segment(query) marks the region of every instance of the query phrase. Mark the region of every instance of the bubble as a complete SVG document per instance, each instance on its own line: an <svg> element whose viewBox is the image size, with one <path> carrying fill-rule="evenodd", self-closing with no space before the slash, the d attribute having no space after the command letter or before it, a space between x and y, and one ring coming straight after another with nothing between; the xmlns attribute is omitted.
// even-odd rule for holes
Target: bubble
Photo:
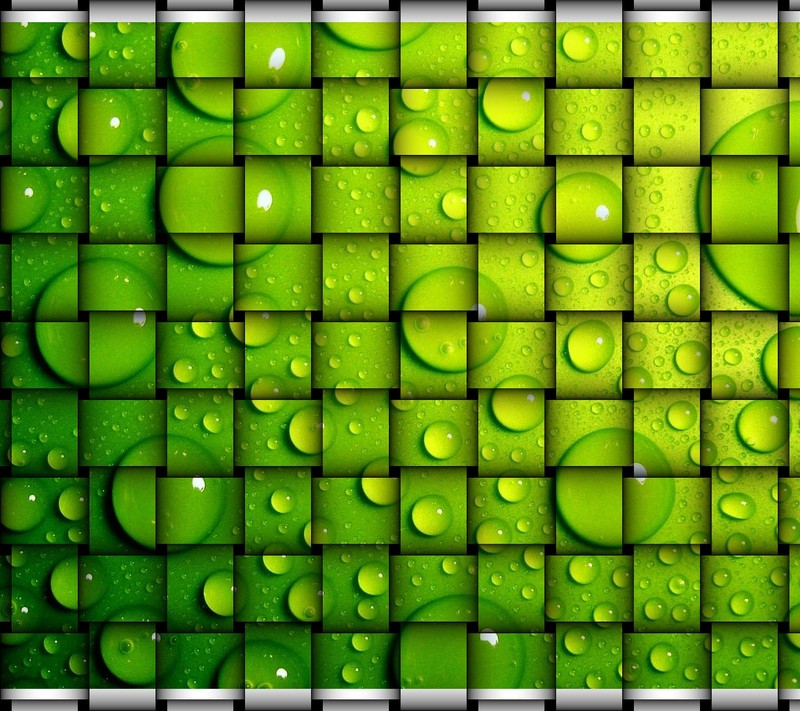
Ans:
<svg viewBox="0 0 800 711"><path fill-rule="evenodd" d="M333 434L325 431L326 427L323 422L322 413L319 407L311 406L299 410L292 418L289 425L289 436L292 443L299 451L305 454L318 454L329 447L333 439Z"/></svg>
<svg viewBox="0 0 800 711"><path fill-rule="evenodd" d="M63 607L69 610L78 610L78 560L77 556L65 558L59 561L53 569L50 576L50 591L57 602Z"/></svg>
<svg viewBox="0 0 800 711"><path fill-rule="evenodd" d="M401 90L401 99L407 108L413 111L423 111L431 107L436 103L438 96L438 92L436 89L422 88L406 88Z"/></svg>
<svg viewBox="0 0 800 711"><path fill-rule="evenodd" d="M382 564L375 562L364 564L358 571L357 578L359 588L365 593L372 596L377 596L385 594L388 590L389 581L387 572Z"/></svg>
<svg viewBox="0 0 800 711"><path fill-rule="evenodd" d="M629 336L627 342L630 349L635 352L639 352L647 346L648 340L646 334L639 332L635 332Z"/></svg>
<svg viewBox="0 0 800 711"><path fill-rule="evenodd" d="M363 133L374 133L380 126L381 121L379 112L375 108L367 107L359 110L356 116L356 125Z"/></svg>
<svg viewBox="0 0 800 711"><path fill-rule="evenodd" d="M644 614L647 619L652 621L656 621L660 619L665 615L667 607L663 600L659 598L651 598L645 602L644 609Z"/></svg>
<svg viewBox="0 0 800 711"><path fill-rule="evenodd" d="M675 273L682 270L686 265L688 261L688 253L686 248L679 242L672 240L660 244L655 253L655 261L657 266L663 271L669 273Z"/></svg>
<svg viewBox="0 0 800 711"><path fill-rule="evenodd" d="M543 80L523 78L495 78L488 81L483 94L481 106L486 117L491 123L501 130L513 132L521 131L531 127L543 116L544 106Z"/></svg>
<svg viewBox="0 0 800 711"><path fill-rule="evenodd" d="M492 412L499 423L507 429L518 432L528 431L540 425L544 418L544 394L542 390L527 390L512 388L505 388L501 385L492 392L491 404Z"/></svg>
<svg viewBox="0 0 800 711"><path fill-rule="evenodd" d="M1 495L0 500L0 521L4 527L13 532L23 532L33 530L44 521L48 513L48 508L38 484L28 479L4 479L0 485Z"/></svg>
<svg viewBox="0 0 800 711"><path fill-rule="evenodd" d="M593 287L598 288L602 288L608 285L609 280L608 273L604 271L600 270L592 273L589 278L589 282Z"/></svg>
<svg viewBox="0 0 800 711"><path fill-rule="evenodd" d="M685 431L692 428L697 421L698 415L697 409L691 402L683 401L677 401L670 406L667 411L667 420L670 426L679 431Z"/></svg>
<svg viewBox="0 0 800 711"><path fill-rule="evenodd" d="M571 362L574 367L583 372L590 373L598 371L610 361L615 347L614 336L611 330L604 322L597 320L587 320L574 327L567 336L567 351Z"/></svg>
<svg viewBox="0 0 800 711"><path fill-rule="evenodd" d="M452 509L447 499L439 495L429 495L421 498L413 505L411 513L412 522L418 532L428 536L438 536L446 532L450 527L453 521Z"/></svg>
<svg viewBox="0 0 800 711"><path fill-rule="evenodd" d="M357 611L360 617L365 620L374 620L378 615L378 608L373 601L365 599L359 602L357 606Z"/></svg>
<svg viewBox="0 0 800 711"><path fill-rule="evenodd" d="M571 579L582 585L586 585L591 583L596 579L600 572L600 564L598 559L593 556L574 556L569 563L568 569Z"/></svg>
<svg viewBox="0 0 800 711"><path fill-rule="evenodd" d="M670 290L667 296L667 306L674 315L681 317L688 317L698 310L700 303L698 291L692 285L683 284L675 287Z"/></svg>
<svg viewBox="0 0 800 711"><path fill-rule="evenodd" d="M47 457L48 466L55 471L63 471L68 465L70 463L69 454L63 447L55 447L48 452Z"/></svg>
<svg viewBox="0 0 800 711"><path fill-rule="evenodd" d="M526 478L507 478L503 477L498 479L497 487L498 493L502 499L511 503L517 503L522 501L528 497L530 493L530 480Z"/></svg>
<svg viewBox="0 0 800 711"><path fill-rule="evenodd" d="M449 421L437 421L428 426L425 430L423 437L423 442L425 449L429 455L439 460L445 460L450 459L458 453L462 447L463 441L462 436L457 426L453 423Z"/></svg>
<svg viewBox="0 0 800 711"><path fill-rule="evenodd" d="M353 634L351 641L353 648L357 651L361 652L368 651L372 646L372 637L368 634Z"/></svg>
<svg viewBox="0 0 800 711"><path fill-rule="evenodd" d="M668 672L674 669L678 662L678 653L676 648L670 644L662 642L654 645L651 649L649 655L650 662L654 669L661 672Z"/></svg>
<svg viewBox="0 0 800 711"><path fill-rule="evenodd" d="M675 365L680 372L689 375L695 375L707 368L709 360L709 353L707 347L698 341L690 340L680 345L675 351L674 359Z"/></svg>
<svg viewBox="0 0 800 711"><path fill-rule="evenodd" d="M750 402L740 410L736 423L737 432L741 441L751 450L764 453L773 452L781 448L787 441L789 434L789 419L786 407L781 401L760 400Z"/></svg>
<svg viewBox="0 0 800 711"><path fill-rule="evenodd" d="M398 480L386 477L362 477L361 482L362 490L367 499L378 506L388 506L395 503L399 497L399 489Z"/></svg>
<svg viewBox="0 0 800 711"><path fill-rule="evenodd" d="M583 138L588 141L596 141L602 134L602 125L597 121L591 120L584 123L581 127L580 131Z"/></svg>
<svg viewBox="0 0 800 711"><path fill-rule="evenodd" d="M61 492L58 503L60 513L68 520L73 521L81 520L87 516L89 504L87 498L87 491L83 486L69 486Z"/></svg>
<svg viewBox="0 0 800 711"><path fill-rule="evenodd" d="M61 36L62 46L67 54L74 59L83 62L89 60L89 27L87 23L83 22L69 22L64 25Z"/></svg>
<svg viewBox="0 0 800 711"><path fill-rule="evenodd" d="M588 630L583 627L571 627L566 633L564 637L564 647L570 654L578 656L586 653L591 648L592 642L591 636Z"/></svg>
<svg viewBox="0 0 800 711"><path fill-rule="evenodd" d="M671 592L676 595L684 594L688 587L688 580L682 575L677 575L670 578L668 582L668 587Z"/></svg>
<svg viewBox="0 0 800 711"><path fill-rule="evenodd" d="M467 58L468 68L475 73L482 73L486 71L490 68L492 61L492 54L486 48L478 48L471 51Z"/></svg>
<svg viewBox="0 0 800 711"><path fill-rule="evenodd" d="M179 358L173 365L172 371L174 377L179 383L186 384L193 382L197 376L196 366L189 358Z"/></svg>
<svg viewBox="0 0 800 711"><path fill-rule="evenodd" d="M733 533L728 538L726 542L726 548L727 552L733 555L743 555L752 552L752 544L749 538L745 535L741 533Z"/></svg>
<svg viewBox="0 0 800 711"><path fill-rule="evenodd" d="M749 495L741 493L731 493L723 495L719 500L718 507L722 513L731 518L739 520L746 520L752 517L755 512L755 503Z"/></svg>
<svg viewBox="0 0 800 711"><path fill-rule="evenodd" d="M262 558L262 562L266 570L275 575L282 575L287 573L294 567L294 558L284 555L264 555Z"/></svg>
<svg viewBox="0 0 800 711"><path fill-rule="evenodd" d="M449 148L449 144L446 132L440 124L430 119L418 118L402 125L395 134L393 142L393 148L396 155L417 155L421 156L434 155L447 155Z"/></svg>
<svg viewBox="0 0 800 711"><path fill-rule="evenodd" d="M562 48L566 56L570 59L576 62L584 62L593 58L596 54L599 47L599 43L596 35L593 30L585 26L577 26L568 30L564 35L562 41Z"/></svg>
<svg viewBox="0 0 800 711"><path fill-rule="evenodd" d="M217 615L223 617L232 617L234 610L234 589L233 572L230 570L220 570L210 575L206 580L203 587L203 598L208 608Z"/></svg>
<svg viewBox="0 0 800 711"><path fill-rule="evenodd" d="M778 526L778 534L780 542L790 544L798 542L800 539L800 521L794 518L785 517L780 519Z"/></svg>
<svg viewBox="0 0 800 711"><path fill-rule="evenodd" d="M293 583L289 590L287 601L290 612L298 620L305 623L319 621L322 617L322 582L320 576L312 572L301 577Z"/></svg>
<svg viewBox="0 0 800 711"><path fill-rule="evenodd" d="M287 488L282 487L275 490L270 497L270 503L273 509L276 513L283 514L291 512L296 507L296 497L293 491Z"/></svg>
<svg viewBox="0 0 800 711"><path fill-rule="evenodd" d="M746 591L738 591L732 595L729 601L729 606L732 613L738 616L744 616L750 613L753 609L754 603L752 595Z"/></svg>
<svg viewBox="0 0 800 711"><path fill-rule="evenodd" d="M361 681L363 677L363 668L356 662L351 661L346 663L342 668L341 673L342 679L349 684L355 684Z"/></svg>
<svg viewBox="0 0 800 711"><path fill-rule="evenodd" d="M478 527L476 531L476 537L477 543L482 545L505 544L510 543L512 534L510 526L504 521L498 518L491 518L482 522Z"/></svg>
<svg viewBox="0 0 800 711"><path fill-rule="evenodd" d="M443 195L441 203L442 209L446 216L453 220L461 220L466 218L467 210L467 191L461 188L457 188L448 191Z"/></svg>

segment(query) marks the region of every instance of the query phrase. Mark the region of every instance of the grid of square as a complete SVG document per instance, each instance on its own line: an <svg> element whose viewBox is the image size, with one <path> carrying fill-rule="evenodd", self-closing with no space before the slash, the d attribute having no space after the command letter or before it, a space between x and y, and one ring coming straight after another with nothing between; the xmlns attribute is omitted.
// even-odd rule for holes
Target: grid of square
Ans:
<svg viewBox="0 0 800 711"><path fill-rule="evenodd" d="M796 207L800 199L793 134L797 23L512 22L498 24L476 17L464 22L257 23L3 23L0 131L6 160L0 175L3 286L2 380L10 474L1 481L5 624L3 687L307 688L344 690L355 699L374 689L511 689L796 688L798 677L796 555L795 435L798 289ZM45 660L35 676L21 671L32 654Z"/></svg>

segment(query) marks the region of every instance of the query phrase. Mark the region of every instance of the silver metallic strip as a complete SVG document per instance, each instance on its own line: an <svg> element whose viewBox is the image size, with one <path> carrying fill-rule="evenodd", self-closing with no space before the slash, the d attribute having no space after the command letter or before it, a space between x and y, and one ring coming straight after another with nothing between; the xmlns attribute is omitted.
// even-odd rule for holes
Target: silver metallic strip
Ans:
<svg viewBox="0 0 800 711"><path fill-rule="evenodd" d="M291 2L283 2L279 0L246 0L245 5L245 22L311 22L311 0L298 0Z"/></svg>
<svg viewBox="0 0 800 711"><path fill-rule="evenodd" d="M549 11L529 11L499 10L490 10L468 11L468 19L469 23L478 22L555 22L555 12Z"/></svg>
<svg viewBox="0 0 800 711"><path fill-rule="evenodd" d="M62 11L20 10L16 9L11 11L4 11L0 16L3 22L33 23L88 22L89 13L85 11Z"/></svg>
<svg viewBox="0 0 800 711"><path fill-rule="evenodd" d="M427 711L431 709L445 709L449 710L460 709L465 709L467 704L467 694L466 689L457 689L401 689L400 705L401 709Z"/></svg>
<svg viewBox="0 0 800 711"><path fill-rule="evenodd" d="M670 9L679 10L699 10L701 6L700 0L634 0L634 8L637 10L666 10Z"/></svg>
<svg viewBox="0 0 800 711"><path fill-rule="evenodd" d="M635 711L700 711L700 701L670 701L664 700L660 701L644 700L634 701L634 707Z"/></svg>
<svg viewBox="0 0 800 711"><path fill-rule="evenodd" d="M581 711L588 709L622 709L622 689L556 689L556 709L573 709Z"/></svg>
<svg viewBox="0 0 800 711"><path fill-rule="evenodd" d="M468 689L468 700L526 701L535 700L548 700L557 698L555 689L548 689L526 688L516 689L512 688L510 689Z"/></svg>
<svg viewBox="0 0 800 711"><path fill-rule="evenodd" d="M312 699L317 700L346 701L360 702L363 701L382 700L395 700L400 698L400 689L382 688L369 689L323 688L322 689L312 689Z"/></svg>
<svg viewBox="0 0 800 711"><path fill-rule="evenodd" d="M622 0L603 0L599 2L588 0L560 0L556 6L556 22L622 22Z"/></svg>
<svg viewBox="0 0 800 711"><path fill-rule="evenodd" d="M15 700L11 702L11 711L77 711L78 707L78 700L64 701L23 701Z"/></svg>
<svg viewBox="0 0 800 711"><path fill-rule="evenodd" d="M779 22L800 22L800 10L792 10L788 11L779 11Z"/></svg>
<svg viewBox="0 0 800 711"><path fill-rule="evenodd" d="M711 13L707 11L675 10L669 10L659 11L655 10L643 11L627 11L623 13L623 22L671 22L702 23L711 21Z"/></svg>
<svg viewBox="0 0 800 711"><path fill-rule="evenodd" d="M655 701L670 700L680 701L687 700L703 700L712 698L710 689L679 689L669 688L667 689L624 689L623 696L625 700L651 700Z"/></svg>
<svg viewBox="0 0 800 711"><path fill-rule="evenodd" d="M139 711L147 709L154 709L156 704L156 696L155 689L90 689L89 702L90 709L101 709L105 711L109 709L116 711Z"/></svg>
<svg viewBox="0 0 800 711"><path fill-rule="evenodd" d="M280 709L284 711L306 710L311 708L311 689L245 689L245 707L248 711L253 710Z"/></svg>
<svg viewBox="0 0 800 711"><path fill-rule="evenodd" d="M479 700L478 705L479 711L544 711L545 705L545 701L521 701L499 700Z"/></svg>
<svg viewBox="0 0 800 711"><path fill-rule="evenodd" d="M778 5L777 0L761 0L757 2L740 2L733 0L712 0L712 21L717 22L778 22Z"/></svg>
<svg viewBox="0 0 800 711"><path fill-rule="evenodd" d="M239 11L200 11L178 10L157 11L157 22L244 22L244 13Z"/></svg>
<svg viewBox="0 0 800 711"><path fill-rule="evenodd" d="M167 0L167 5L170 10L233 10L233 0Z"/></svg>
<svg viewBox="0 0 800 711"><path fill-rule="evenodd" d="M478 6L480 10L544 10L545 4L544 0L478 0Z"/></svg>
<svg viewBox="0 0 800 711"><path fill-rule="evenodd" d="M215 701L244 699L244 689L191 689L187 688L175 689L163 689L159 688L156 692L156 700L205 701L203 700Z"/></svg>
<svg viewBox="0 0 800 711"><path fill-rule="evenodd" d="M325 700L323 700L322 704L324 711L389 711L389 701L382 700L362 701Z"/></svg>
<svg viewBox="0 0 800 711"><path fill-rule="evenodd" d="M778 701L778 689L712 689L711 702L713 711L722 710L740 710L758 711L762 709L777 709Z"/></svg>
<svg viewBox="0 0 800 711"><path fill-rule="evenodd" d="M156 16L155 3L144 0L125 0L121 2L114 2L110 0L91 0L90 5L90 22L155 22Z"/></svg>
<svg viewBox="0 0 800 711"><path fill-rule="evenodd" d="M167 705L168 711L233 711L233 706L234 702L231 700L209 701L199 700L168 700Z"/></svg>
<svg viewBox="0 0 800 711"><path fill-rule="evenodd" d="M399 22L400 18L399 12L395 11L346 11L342 10L332 11L312 11L312 22Z"/></svg>
<svg viewBox="0 0 800 711"><path fill-rule="evenodd" d="M435 2L429 2L425 0L401 0L401 18L403 22L465 22L467 18L466 0L439 0Z"/></svg>
<svg viewBox="0 0 800 711"><path fill-rule="evenodd" d="M324 10L389 10L389 0L323 0L322 4Z"/></svg>
<svg viewBox="0 0 800 711"><path fill-rule="evenodd" d="M12 0L11 7L15 10L78 10L78 0Z"/></svg>
<svg viewBox="0 0 800 711"><path fill-rule="evenodd" d="M85 700L89 698L89 693L87 689L83 688L77 688L75 689L1 689L0 696L1 700L24 701L37 701L41 700L54 701Z"/></svg>

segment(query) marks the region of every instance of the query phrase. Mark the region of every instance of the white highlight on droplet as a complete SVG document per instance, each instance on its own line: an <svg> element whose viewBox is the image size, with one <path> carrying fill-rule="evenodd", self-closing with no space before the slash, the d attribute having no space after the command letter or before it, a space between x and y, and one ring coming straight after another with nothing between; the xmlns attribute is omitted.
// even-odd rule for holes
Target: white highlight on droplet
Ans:
<svg viewBox="0 0 800 711"><path fill-rule="evenodd" d="M531 97L531 93L528 91L523 91L521 95L522 100L526 102L530 101Z"/></svg>
<svg viewBox="0 0 800 711"><path fill-rule="evenodd" d="M499 637L497 633L490 629L486 627L480 634L480 640L484 642L488 642L493 647L497 645L499 641Z"/></svg>
<svg viewBox="0 0 800 711"><path fill-rule="evenodd" d="M133 314L133 323L142 328L145 324L147 319L146 314L143 308L137 307Z"/></svg>
<svg viewBox="0 0 800 711"><path fill-rule="evenodd" d="M774 415L770 417L770 422L774 424L776 424L778 421L778 417Z"/></svg>
<svg viewBox="0 0 800 711"><path fill-rule="evenodd" d="M640 483L638 484L643 484L648 475L646 468L640 463L634 463L633 468L634 478Z"/></svg>
<svg viewBox="0 0 800 711"><path fill-rule="evenodd" d="M272 207L273 201L272 193L268 189L264 189L259 192L257 199L257 207L262 210L267 211Z"/></svg>
<svg viewBox="0 0 800 711"><path fill-rule="evenodd" d="M120 121L119 117L115 116L110 119L109 124L110 127L115 128L115 129L119 127L121 122Z"/></svg>
<svg viewBox="0 0 800 711"><path fill-rule="evenodd" d="M201 492L205 490L205 480L201 477L194 477L192 480L192 488Z"/></svg>
<svg viewBox="0 0 800 711"><path fill-rule="evenodd" d="M474 304L471 310L477 310L478 314L478 320L481 321L485 320L487 313L486 307L482 304Z"/></svg>
<svg viewBox="0 0 800 711"><path fill-rule="evenodd" d="M276 671L276 676L282 679L283 679L287 678L288 674L287 670L284 668L278 668Z"/></svg>
<svg viewBox="0 0 800 711"><path fill-rule="evenodd" d="M595 217L603 221L607 220L610 214L609 208L605 205L599 205L596 209L595 213Z"/></svg>
<svg viewBox="0 0 800 711"><path fill-rule="evenodd" d="M270 56L268 63L268 68L270 69L279 70L284 65L286 57L286 53L284 49L279 47L274 50Z"/></svg>
<svg viewBox="0 0 800 711"><path fill-rule="evenodd" d="M34 192L32 188L31 187L27 187L24 191L24 196L29 198L33 196Z"/></svg>
<svg viewBox="0 0 800 711"><path fill-rule="evenodd" d="M31 502L35 502L36 500L36 496L32 494L30 496L29 494L28 500Z"/></svg>

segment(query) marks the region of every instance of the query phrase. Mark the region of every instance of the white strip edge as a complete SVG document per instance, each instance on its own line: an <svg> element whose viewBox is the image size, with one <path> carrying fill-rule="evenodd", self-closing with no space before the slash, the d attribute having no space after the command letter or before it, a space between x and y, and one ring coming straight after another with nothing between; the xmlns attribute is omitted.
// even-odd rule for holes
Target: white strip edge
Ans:
<svg viewBox="0 0 800 711"><path fill-rule="evenodd" d="M167 5L170 10L233 10L233 0L167 0Z"/></svg>
<svg viewBox="0 0 800 711"><path fill-rule="evenodd" d="M312 700L341 701L390 701L400 699L400 693L399 689L383 688L357 689L335 688L321 688L312 690Z"/></svg>
<svg viewBox="0 0 800 711"><path fill-rule="evenodd" d="M779 22L800 22L800 10L791 10L787 11L779 11Z"/></svg>
<svg viewBox="0 0 800 711"><path fill-rule="evenodd" d="M346 11L342 10L334 11L312 11L312 22L386 22L395 23L400 21L400 13L397 11Z"/></svg>
<svg viewBox="0 0 800 711"><path fill-rule="evenodd" d="M0 690L0 697L2 700L21 701L60 701L85 700L89 698L89 692L87 688L65 689L9 689Z"/></svg>
<svg viewBox="0 0 800 711"><path fill-rule="evenodd" d="M634 0L634 8L637 10L667 10L671 8L677 10L699 10L701 6L700 0Z"/></svg>
<svg viewBox="0 0 800 711"><path fill-rule="evenodd" d="M467 705L467 690L463 688L455 688L451 689L401 689L400 706L403 710L409 709L415 711L428 711L432 709L454 710L459 709L465 709Z"/></svg>
<svg viewBox="0 0 800 711"><path fill-rule="evenodd" d="M593 2L589 0L560 0L556 6L556 22L622 22L622 0L604 0L600 2Z"/></svg>
<svg viewBox="0 0 800 711"><path fill-rule="evenodd" d="M527 11L504 10L478 10L478 11L468 11L468 20L470 23L479 22L500 22L531 23L535 22L544 23L551 23L555 22L555 11Z"/></svg>
<svg viewBox="0 0 800 711"><path fill-rule="evenodd" d="M157 20L159 23L164 22L239 22L244 22L244 13L240 11L185 11L181 10L177 11L167 10L167 11L157 11Z"/></svg>
<svg viewBox="0 0 800 711"><path fill-rule="evenodd" d="M322 5L324 10L389 10L389 0L323 0Z"/></svg>
<svg viewBox="0 0 800 711"><path fill-rule="evenodd" d="M554 688L546 689L528 688L510 689L471 689L468 690L468 699L482 701L542 701L556 699L556 691Z"/></svg>
<svg viewBox="0 0 800 711"><path fill-rule="evenodd" d="M791 701L800 700L800 689L779 689L779 699L784 700L789 700Z"/></svg>
<svg viewBox="0 0 800 711"><path fill-rule="evenodd" d="M90 22L144 22L151 23L156 21L155 3L141 0L125 0L125 2L113 2L109 0L91 0L89 14Z"/></svg>
<svg viewBox="0 0 800 711"><path fill-rule="evenodd" d="M778 5L777 0L762 0L758 2L738 2L734 0L712 0L712 21L717 22L778 22Z"/></svg>
<svg viewBox="0 0 800 711"><path fill-rule="evenodd" d="M467 5L465 0L439 0L432 2L425 0L401 0L401 21L406 22L465 22L467 18Z"/></svg>
<svg viewBox="0 0 800 711"><path fill-rule="evenodd" d="M778 689L746 689L738 688L736 689L713 689L711 696L712 709L716 710L742 710L777 709L778 701Z"/></svg>
<svg viewBox="0 0 800 711"><path fill-rule="evenodd" d="M117 711L130 711L146 709L154 709L156 704L156 693L154 688L148 689L132 689L111 688L107 689L90 689L89 698L89 709L113 709Z"/></svg>
<svg viewBox="0 0 800 711"><path fill-rule="evenodd" d="M588 709L621 709L623 699L621 687L620 689L556 689L556 708L580 711Z"/></svg>
<svg viewBox="0 0 800 711"><path fill-rule="evenodd" d="M515 11L522 10L529 11L544 10L545 4L544 0L478 0L478 4L479 10L484 10Z"/></svg>
<svg viewBox="0 0 800 711"><path fill-rule="evenodd" d="M683 689L669 688L667 689L627 689L623 690L623 697L626 700L641 701L700 701L712 698L710 689Z"/></svg>
<svg viewBox="0 0 800 711"><path fill-rule="evenodd" d="M12 0L11 7L16 10L78 10L78 0Z"/></svg>
<svg viewBox="0 0 800 711"><path fill-rule="evenodd" d="M311 22L311 0L299 0L292 2L281 2L277 1L267 2L260 0L246 0L245 5L245 22Z"/></svg>
<svg viewBox="0 0 800 711"><path fill-rule="evenodd" d="M192 689L188 688L172 689L163 689L159 688L156 692L156 700L198 701L215 701L238 700L244 699L244 689Z"/></svg>
<svg viewBox="0 0 800 711"><path fill-rule="evenodd" d="M284 711L298 711L312 708L311 688L307 689L245 689L245 709L260 711L270 709L280 709Z"/></svg>
<svg viewBox="0 0 800 711"><path fill-rule="evenodd" d="M2 22L52 23L69 22L88 22L89 14L87 11L54 11L32 10L13 10L11 11L3 11L0 15Z"/></svg>
<svg viewBox="0 0 800 711"><path fill-rule="evenodd" d="M623 22L657 22L706 23L711 21L711 14L709 11L677 10L666 10L662 11L654 10L636 10L634 11L624 11L623 16Z"/></svg>

